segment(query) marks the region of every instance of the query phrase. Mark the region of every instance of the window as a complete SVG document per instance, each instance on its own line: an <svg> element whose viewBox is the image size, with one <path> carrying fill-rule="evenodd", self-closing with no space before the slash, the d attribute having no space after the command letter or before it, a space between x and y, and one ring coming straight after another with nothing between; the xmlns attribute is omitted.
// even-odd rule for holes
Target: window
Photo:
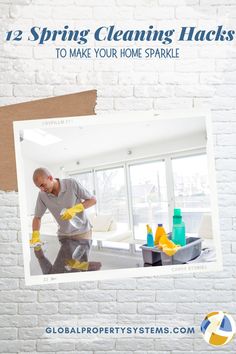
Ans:
<svg viewBox="0 0 236 354"><path fill-rule="evenodd" d="M156 161L129 162L115 167L110 166L106 168L95 168L90 171L82 172L72 176L78 180L82 185L92 193L96 195L97 201L96 207L88 208L88 213L108 214L113 216L116 222L115 228L126 240L116 244L107 240L101 242L102 246L116 248L127 249L131 230L135 240L140 240L141 244L146 238L146 223L151 225L154 233L158 223L162 223L167 233L171 231L171 227L173 208L181 208L186 228L187 235L197 233L202 215L206 212L210 212L210 198L208 180L208 175L207 158L206 154L200 154L183 157L166 157L162 160Z"/></svg>
<svg viewBox="0 0 236 354"><path fill-rule="evenodd" d="M76 179L77 181L78 182L92 194L94 193L94 189L93 176L92 171L87 171L89 172L82 172L75 175L71 175L71 177Z"/></svg>
<svg viewBox="0 0 236 354"><path fill-rule="evenodd" d="M89 172L82 172L75 175L71 175L70 177L74 178L78 182L85 188L93 195L95 194L95 191L93 179L93 175L92 171L87 171ZM96 211L96 207L94 206L90 208L87 211L88 214L94 214Z"/></svg>
<svg viewBox="0 0 236 354"><path fill-rule="evenodd" d="M204 213L210 211L210 199L208 177L207 156L205 155L199 155L187 157L172 159L172 164L174 184L174 188L175 208L182 208L183 219L186 225L186 233L197 233L202 215Z"/></svg>
<svg viewBox="0 0 236 354"><path fill-rule="evenodd" d="M125 179L124 166L100 170L95 171L96 178L96 182L97 198L98 203L97 205L99 213L110 214L115 218L117 225L117 229L122 230L127 230L129 227L129 222L126 186Z"/></svg>
<svg viewBox="0 0 236 354"><path fill-rule="evenodd" d="M138 164L130 166L131 196L132 212L134 235L136 239L146 239L146 224L150 224L151 226L156 227L158 223L163 223L167 228L169 223L168 218L167 188L166 184L165 167L165 161L156 161L153 162Z"/></svg>

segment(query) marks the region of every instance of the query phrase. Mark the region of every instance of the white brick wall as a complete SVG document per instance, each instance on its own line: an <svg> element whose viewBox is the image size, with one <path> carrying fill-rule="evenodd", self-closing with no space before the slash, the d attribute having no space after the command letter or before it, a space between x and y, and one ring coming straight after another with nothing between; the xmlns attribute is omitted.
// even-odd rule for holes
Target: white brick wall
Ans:
<svg viewBox="0 0 236 354"><path fill-rule="evenodd" d="M224 256L224 271L216 273L133 279L24 287L20 236L20 228L17 192L0 192L0 314L0 353L47 353L108 354L116 352L120 354L169 354L198 353L207 354L212 350L200 337L199 333L193 338L156 338L82 339L66 337L60 340L43 336L43 329L49 324L72 323L132 325L147 324L166 325L183 324L198 327L205 314L214 310L225 310L236 316L236 278L236 183L236 102L235 98L236 72L235 47L231 44L220 49L218 45L208 46L182 46L182 59L177 61L109 60L53 60L51 45L39 48L33 44L19 43L15 46L7 45L0 50L0 104L3 105L93 88L98 90L97 113L118 110L139 110L205 107L213 110L216 156L217 179L219 192L220 221ZM0 0L0 34L16 26L27 28L33 24L61 26L65 24L82 26L103 23L132 24L143 26L147 24L174 26L197 24L235 24L236 11L235 0L108 0L100 2L94 0ZM233 343L217 352L221 354L233 351Z"/></svg>

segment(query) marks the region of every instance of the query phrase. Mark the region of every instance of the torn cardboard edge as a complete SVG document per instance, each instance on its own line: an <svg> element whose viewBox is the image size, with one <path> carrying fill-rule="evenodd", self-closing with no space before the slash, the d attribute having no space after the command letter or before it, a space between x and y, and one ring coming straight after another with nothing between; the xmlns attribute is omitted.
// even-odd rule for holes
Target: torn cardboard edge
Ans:
<svg viewBox="0 0 236 354"><path fill-rule="evenodd" d="M95 110L97 95L97 91L95 90L88 91L60 96L43 99L11 105L0 107L0 186L0 190L5 191L17 191L17 182L16 167L14 146L13 125L13 121L26 120L42 119L63 117L82 116L91 115L95 114Z"/></svg>

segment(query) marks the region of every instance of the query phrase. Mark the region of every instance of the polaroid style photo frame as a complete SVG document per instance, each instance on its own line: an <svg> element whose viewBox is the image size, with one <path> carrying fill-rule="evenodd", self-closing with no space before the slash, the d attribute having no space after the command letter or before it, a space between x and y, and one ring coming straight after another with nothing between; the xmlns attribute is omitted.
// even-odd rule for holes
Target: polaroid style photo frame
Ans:
<svg viewBox="0 0 236 354"><path fill-rule="evenodd" d="M27 285L89 280L112 279L210 271L219 271L222 267L222 259L220 239L211 116L209 111L193 110L146 112L127 112L99 115L19 121L14 122L14 135L20 210L25 279ZM39 194L44 207L40 209L40 245L32 246L32 222L36 214L35 210ZM39 169L48 171L45 177L50 186L54 183L58 188L58 196L33 179L34 172ZM71 219L60 221L63 209L72 211ZM92 241L82 237L89 230L92 234ZM76 209L76 205L82 204L86 206L84 211ZM96 204L89 205L90 198L96 199ZM72 224L72 219L78 217L77 226ZM62 196L66 194L74 196L71 200ZM83 221L87 226L81 228Z"/></svg>

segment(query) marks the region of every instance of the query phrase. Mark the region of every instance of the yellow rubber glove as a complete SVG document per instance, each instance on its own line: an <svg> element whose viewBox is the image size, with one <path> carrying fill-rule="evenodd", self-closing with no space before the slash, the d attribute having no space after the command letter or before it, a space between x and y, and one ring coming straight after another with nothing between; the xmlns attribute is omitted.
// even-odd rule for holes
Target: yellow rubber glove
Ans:
<svg viewBox="0 0 236 354"><path fill-rule="evenodd" d="M70 208L66 209L66 211L61 215L61 219L64 220L69 220L73 218L77 213L80 213L84 211L84 207L82 203L81 203L79 204L78 204Z"/></svg>
<svg viewBox="0 0 236 354"><path fill-rule="evenodd" d="M76 269L80 270L87 271L89 267L89 262L81 262L77 260L71 259L70 260L66 260L66 265L70 267L72 269Z"/></svg>
<svg viewBox="0 0 236 354"><path fill-rule="evenodd" d="M172 256L178 251L179 247L177 246L174 248L169 248L165 246L162 248L162 250L166 255L171 256Z"/></svg>
<svg viewBox="0 0 236 354"><path fill-rule="evenodd" d="M160 237L159 241L159 245L160 247L164 247L165 246L169 248L173 248L177 246L170 240L169 239L167 235L165 234L164 234Z"/></svg>
<svg viewBox="0 0 236 354"><path fill-rule="evenodd" d="M41 245L42 243L40 239L40 232L38 230L34 230L32 233L32 237L30 241L30 246L34 247L37 246Z"/></svg>
<svg viewBox="0 0 236 354"><path fill-rule="evenodd" d="M173 243L173 241L169 240L166 234L165 234L160 237L160 238L158 246L163 252L169 256L173 256L181 247Z"/></svg>

